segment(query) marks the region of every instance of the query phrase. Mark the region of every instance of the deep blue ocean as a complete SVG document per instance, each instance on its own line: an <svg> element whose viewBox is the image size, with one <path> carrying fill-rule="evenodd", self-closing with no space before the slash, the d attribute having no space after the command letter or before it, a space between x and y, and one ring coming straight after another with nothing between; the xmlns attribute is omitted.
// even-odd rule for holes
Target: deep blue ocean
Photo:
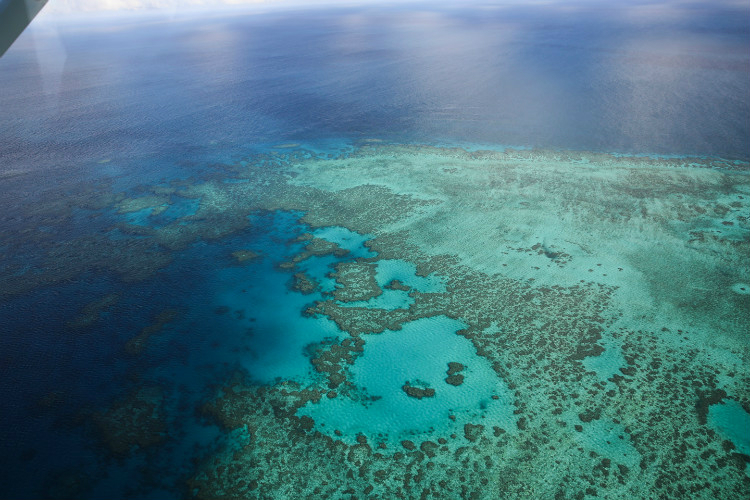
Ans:
<svg viewBox="0 0 750 500"><path fill-rule="evenodd" d="M750 8L740 2L600 2L413 4L101 15L36 20L0 60L0 261L5 276L51 265L34 249L61 240L106 231L125 216L137 223L138 211L124 215L99 207L66 206L65 195L101 187L136 195L144 186L209 177L234 162L268 153L280 144L291 143L321 154L338 154L357 141L373 139L397 143L501 148L505 146L651 155L691 155L750 160ZM260 384L305 375L304 357L287 358L274 335L295 322L314 320L296 317L314 297L295 295L279 310L270 298L288 295L288 279L277 266L303 249L297 237L310 231L294 213L255 213L251 230L172 250L172 261L149 280L123 283L103 264L15 294L16 280L0 287L0 498L190 498L185 484L199 461L230 439L196 409L240 369ZM103 451L95 417L131 391L151 385L161 387L178 437L142 455L122 457ZM167 309L179 310L179 319L167 322L142 356L130 355L123 346ZM71 326L90 302L109 294L118 296L83 330ZM163 224L196 210L195 200L180 199L159 216ZM267 257L261 263L239 267L231 251L244 248L261 249ZM321 323L319 341L338 338L335 325ZM338 256L310 262L310 274L320 273ZM255 309L230 303L240 288ZM367 255L361 241L350 235L352 255ZM253 321L240 327L235 319L246 314Z"/></svg>

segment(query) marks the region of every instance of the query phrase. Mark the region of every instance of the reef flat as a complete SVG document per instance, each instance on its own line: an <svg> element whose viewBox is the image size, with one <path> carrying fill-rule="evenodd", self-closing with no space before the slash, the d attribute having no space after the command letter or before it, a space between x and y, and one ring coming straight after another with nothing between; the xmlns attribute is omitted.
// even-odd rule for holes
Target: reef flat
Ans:
<svg viewBox="0 0 750 500"><path fill-rule="evenodd" d="M289 417L291 430L306 426L303 449L320 439L331 468L305 466L313 458L302 453L301 471L282 466L271 484L284 484L290 495L358 494L377 498L437 496L475 498L677 497L694 494L739 498L748 491L747 456L739 450L746 445L707 423L706 409L736 403L748 411L748 300L736 287L748 281L747 166L695 160L661 160L547 152L470 153L435 148L366 146L341 159L290 161L290 185L309 193L326 192L324 206L281 203L281 207L306 211L303 220L313 226L340 226L375 236L367 244L379 257L415 263L418 276L440 275L446 282L445 292L411 292L412 303L394 311L353 309L334 297L317 304L310 313L331 317L342 330L364 341L362 358L354 361L352 370L368 359L369 336L381 334L402 341L408 327L425 318L453 317L466 324L455 332L472 342L478 356L489 362L510 396L495 394L511 415L496 415L487 407L458 424L451 411L422 430L433 434L386 445L382 425L356 425L361 416L339 403L330 414L316 408L328 402L319 395ZM263 492L268 473L260 456L287 464L297 456L296 448L263 456L262 445L249 444L244 451L210 465L193 483L198 495L210 498L253 477L239 493ZM247 396L223 397L210 410L229 427L248 424L236 407ZM437 414L426 398L408 402L404 398L381 419ZM432 328L432 335L396 350L400 353L428 352L440 344L439 328ZM380 381L401 365L394 354L379 359ZM291 440L290 429L276 429L270 451ZM376 412L377 401L358 405L362 413ZM349 280L339 280L339 296L352 285ZM339 430L347 425L359 429L357 436ZM363 382L357 371L351 379L356 388ZM436 394L446 390L433 375ZM372 278L362 275L361 286L372 286ZM297 421L299 413L317 418ZM284 390L271 398L289 398Z"/></svg>
<svg viewBox="0 0 750 500"><path fill-rule="evenodd" d="M81 336L119 314L129 314L152 294L128 295L129 288L193 277L191 289L172 291L116 338L129 357L149 360L131 371L132 390L109 401L109 409L79 416L94 429L102 451L163 466L165 455L200 443L198 428L218 429L181 473L186 498L745 498L750 488L747 420L750 415L750 284L749 164L717 159L628 157L600 153L529 150L482 151L365 141L337 152L320 154L295 144L214 168L197 177L119 191L104 181L96 189L67 187L66 205L44 201L18 208L29 221L83 227L81 217L97 227L65 241L19 230L3 255L1 298L11 301L34 291L73 284L99 273L111 281L70 311L70 323ZM178 354L169 349L191 336L200 348ZM15 254L36 266L12 261Z"/></svg>

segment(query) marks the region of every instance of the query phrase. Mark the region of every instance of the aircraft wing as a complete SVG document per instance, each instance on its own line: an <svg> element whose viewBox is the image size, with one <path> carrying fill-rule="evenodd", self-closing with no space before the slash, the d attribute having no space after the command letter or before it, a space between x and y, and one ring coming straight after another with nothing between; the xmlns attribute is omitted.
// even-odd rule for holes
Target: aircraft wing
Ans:
<svg viewBox="0 0 750 500"><path fill-rule="evenodd" d="M47 0L0 0L0 57L4 54L10 46L47 2Z"/></svg>

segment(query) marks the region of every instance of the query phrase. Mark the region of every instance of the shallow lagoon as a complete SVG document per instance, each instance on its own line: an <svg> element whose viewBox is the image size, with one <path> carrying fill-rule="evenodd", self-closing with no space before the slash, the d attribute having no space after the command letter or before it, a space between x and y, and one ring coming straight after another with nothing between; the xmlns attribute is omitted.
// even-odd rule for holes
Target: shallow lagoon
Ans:
<svg viewBox="0 0 750 500"><path fill-rule="evenodd" d="M4 94L3 150L2 297L2 484L17 498L340 498L344 497L631 498L706 496L743 499L750 488L748 465L748 247L747 80L746 31L732 29L734 7L719 4L709 30L703 15L640 19L642 36L672 36L673 45L650 45L612 11L590 24L592 13L572 18L517 6L477 21L478 10L358 11L258 14L199 26L207 41L216 33L233 34L195 47L195 20L155 21L160 30L123 25L97 47L68 24L35 34L1 60L3 85L18 91ZM59 42L69 56L58 81L38 49ZM23 112L42 90L26 84L38 73L63 86L35 109ZM143 69L115 79L116 69L142 58L144 43L155 50ZM633 72L594 80L581 77L625 60ZM574 43L588 37L607 49L594 56ZM465 75L474 75L476 93L459 103ZM434 46L451 40L451 68ZM551 100L576 104L593 95L594 106L554 107ZM535 25L546 18L550 32L537 43ZM679 89L657 104L658 92L674 83ZM492 62L477 56L488 44L497 49ZM491 89L518 69L500 95ZM392 34L383 51L372 51L386 32Z"/></svg>

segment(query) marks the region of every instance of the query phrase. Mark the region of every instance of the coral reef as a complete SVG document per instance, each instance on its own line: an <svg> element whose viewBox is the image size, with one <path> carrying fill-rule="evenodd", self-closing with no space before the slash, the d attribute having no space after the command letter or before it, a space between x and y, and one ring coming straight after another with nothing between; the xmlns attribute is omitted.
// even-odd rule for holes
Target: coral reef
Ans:
<svg viewBox="0 0 750 500"><path fill-rule="evenodd" d="M375 296L369 261L338 266L336 297L318 301L305 314L327 316L355 339L364 339L364 356L368 355L367 335L399 330L407 323L429 317L459 318L468 326L458 333L469 339L513 393L514 427L467 422L461 432L422 441L404 440L399 451L370 435L349 445L338 428L324 432L307 416L301 431L290 409L285 420L261 419L271 431L241 452L215 458L192 482L200 497L220 497L245 481L256 495L364 496L370 498L418 498L422 496L480 498L678 497L697 494L740 499L749 484L742 455L729 440L706 424L706 409L729 395L748 410L747 344L737 335L749 325L740 312L744 298L731 287L746 282L747 221L738 211L746 206L747 178L744 165L716 160L628 158L600 154L535 151L477 152L404 146L365 145L345 159L296 161L291 185L312 195L303 203L281 196L278 207L305 210L304 221L314 226L337 225L376 235L367 245L382 258L414 261L421 276L436 273L446 278L446 292L424 293L391 281L385 288L407 291L414 303L394 310L345 305L347 300L367 300ZM249 387L216 399L214 416L231 427L257 421L255 389ZM614 348L621 354L606 359L624 364L612 367L605 378L587 368L589 361ZM470 368L451 363L443 369L448 386L460 388ZM334 387L345 387L347 372L315 360L323 373L338 373ZM330 467L308 468L309 449L325 456ZM305 443L272 455L281 442L291 442L290 432ZM317 205L315 188L328 192L328 206ZM709 352L703 350L708 332L716 332ZM724 366L708 360L715 356L734 360ZM415 396L428 389L404 384ZM722 299L704 297L704 290L714 290ZM311 477L308 484L281 478ZM712 273L720 265L730 276ZM261 456L280 465L268 468ZM730 224L712 224L717 215ZM481 197L476 195L477 186L487 186Z"/></svg>
<svg viewBox="0 0 750 500"><path fill-rule="evenodd" d="M101 316L118 302L120 298L119 294L114 293L110 293L97 300L91 302L84 306L78 315L72 320L68 324L69 327L75 329L83 329L92 325L98 321L101 317Z"/></svg>
<svg viewBox="0 0 750 500"><path fill-rule="evenodd" d="M450 362L448 365L446 383L456 386L460 386L464 380L464 376L460 372L464 370L465 366L460 363L454 362Z"/></svg>
<svg viewBox="0 0 750 500"><path fill-rule="evenodd" d="M750 226L746 215L750 193L747 164L716 159L624 157L604 154L531 150L475 151L366 141L348 153L330 157L290 147L190 179L119 193L107 184L51 192L62 197L20 207L17 216L41 227L91 227L64 237L10 227L0 266L0 300L100 272L118 283L143 282L178 261L185 249L218 243L253 229L252 213L296 213L307 233L277 242L288 252L276 265L288 295L305 294L304 318L331 327L328 334L305 341L311 375L260 384L249 376L218 385L200 413L226 430L247 435L248 440L207 454L187 483L196 498L594 498L744 498L750 486L747 452L729 428L713 421L719 406L750 414L749 293ZM119 456L164 442L168 419L163 390L145 380L142 387L93 417L94 427L110 451ZM402 433L374 430L348 415L376 412L381 422L409 405L436 405L449 396L461 403L431 416L430 426ZM126 343L126 352L141 353L151 338L180 316L168 308ZM111 293L85 306L69 326L83 329L97 323L120 297ZM454 351L434 353L439 335L428 336L442 322L452 326L448 336L469 345L472 357L460 358ZM266 261L239 244L223 251L225 260L231 253L234 270L248 271ZM361 250L318 233L333 226L361 236L367 243ZM483 362L495 386L475 401L463 397L481 373ZM372 389L379 378L400 377L392 393L378 394ZM435 369L435 379L406 373L415 368ZM210 308L229 322L231 305ZM174 206L188 199L196 209L177 213ZM285 331L274 332L274 341L283 346ZM324 418L339 411L339 421Z"/></svg>
<svg viewBox="0 0 750 500"><path fill-rule="evenodd" d="M154 335L158 334L167 324L176 320L180 314L179 310L171 309L165 309L156 315L153 322L144 328L135 336L128 340L125 346L125 351L129 354L135 355L140 354L144 351L150 338Z"/></svg>
<svg viewBox="0 0 750 500"><path fill-rule="evenodd" d="M167 426L165 419L164 404L164 394L161 388L157 386L149 386L140 388L114 403L106 412L94 414L93 420L101 439L111 452L117 456L124 456L136 449L144 449L159 444L166 438Z"/></svg>
<svg viewBox="0 0 750 500"><path fill-rule="evenodd" d="M238 250L233 252L232 251L232 256L236 259L238 263L243 263L257 259L261 255L251 250Z"/></svg>
<svg viewBox="0 0 750 500"><path fill-rule="evenodd" d="M422 387L414 385L407 381L402 387L402 389L408 396L416 399L429 398L435 396L435 389L428 387Z"/></svg>

